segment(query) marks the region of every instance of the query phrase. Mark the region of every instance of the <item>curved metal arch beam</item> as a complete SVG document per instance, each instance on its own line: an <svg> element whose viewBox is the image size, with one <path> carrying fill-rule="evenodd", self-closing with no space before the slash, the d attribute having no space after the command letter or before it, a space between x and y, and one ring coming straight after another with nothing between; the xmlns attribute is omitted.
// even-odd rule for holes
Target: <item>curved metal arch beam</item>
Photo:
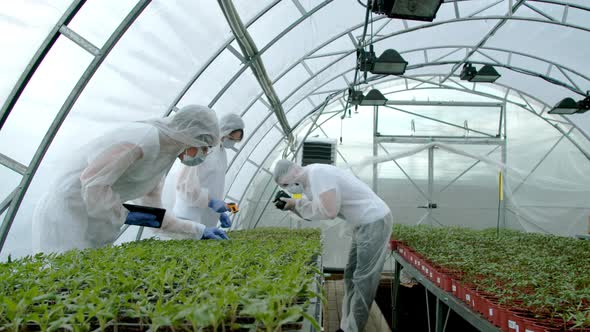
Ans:
<svg viewBox="0 0 590 332"><path fill-rule="evenodd" d="M418 27L402 30L404 31L394 33L377 40L384 40L399 34L418 30L418 28L424 28L443 24L463 21L482 20L494 18L497 19L522 20L533 21L543 23L548 23L547 21L535 19L522 18L511 16L491 16L486 17L468 18L450 20L442 22L438 22L435 24L428 24ZM362 24L353 27L325 42L301 58L291 66L288 68L273 81L274 84L294 68L305 60L309 56L337 39L362 26ZM564 23L552 23L555 24L575 28L580 28L584 30L590 31L590 29L571 25ZM241 114L245 114L256 101L260 98L262 93L251 102L246 110ZM298 90L310 80L308 80L295 89L285 100L289 98ZM221 92L223 93L230 86L226 86ZM240 153L241 149L236 153L236 157ZM231 166L235 160L235 156L230 165ZM347 54L339 59L340 60L347 56L348 54ZM287 34L284 30L282 34L283 35ZM262 122L266 121L267 117ZM281 38L276 38L277 40Z"/></svg>
<svg viewBox="0 0 590 332"><path fill-rule="evenodd" d="M295 129L304 122L306 121L317 112L317 110L321 108L324 104L317 106L310 112L299 120L297 124L292 127ZM272 154L276 147L282 140L282 138L277 140L277 142L272 150L270 150L268 154L265 158L264 160L265 160L269 157L268 156ZM274 126L271 126L267 132L263 136L260 141L256 143L256 146L258 146L270 132ZM332 103L337 102L339 98L334 98L330 103L329 101L327 106L326 104L326 108L328 108ZM304 96L297 104L292 107L294 108L298 104L307 98L307 96ZM248 155L245 160L250 160L250 157L254 150L254 148ZM319 126L323 125L326 122L335 116L336 114L324 121ZM236 154L233 159L232 162L236 159L237 155L241 152L241 148ZM243 167L241 164L237 171L237 173L239 173ZM464 90L470 93L474 93L474 91L468 90ZM521 107L526 106L520 104L514 103L517 105ZM503 100L503 99L497 96L493 96L499 99ZM232 187L234 183L232 182L229 188L231 188ZM324 85L329 83L331 81L326 81ZM245 195L248 189L249 188L246 188L244 194ZM383 81L385 82L379 82L379 84L387 82L388 81ZM316 89L320 89L323 85L321 86L316 88ZM263 165L265 161L262 161L264 162L259 165ZM268 117L267 115L267 118L263 121L265 122ZM461 90L456 88L455 88L455 90ZM260 169L260 166L258 170L257 173ZM442 76L442 74L438 75ZM313 93L313 91L309 93ZM334 96L336 95L338 94L334 94ZM248 182L251 183L252 181Z"/></svg>
<svg viewBox="0 0 590 332"><path fill-rule="evenodd" d="M508 21L508 18L505 18L498 21L494 26L480 41L473 49L469 50L465 56L462 61L454 65L451 70L442 80L443 83L453 75L460 66L464 63L481 47L498 31L499 31L504 24ZM513 16L514 12L518 10L521 5L525 3L525 0L518 0L513 6L511 0L509 3L510 6L508 15Z"/></svg>
<svg viewBox="0 0 590 332"><path fill-rule="evenodd" d="M0 252L5 243L10 228L28 188L31 183L42 160L61 125L69 113L76 101L100 66L127 30L151 2L151 0L140 0L132 9L117 27L87 67L72 90L56 115L41 143L37 149L27 170L22 178L17 191L11 200L10 206L6 214L0 227Z"/></svg>
<svg viewBox="0 0 590 332"><path fill-rule="evenodd" d="M499 100L516 105L539 117L551 126L555 127L561 134L565 136L590 160L590 156L572 139L560 128L551 122L553 120L543 117L538 113L529 105L520 104L511 100L507 99L508 93L504 99L502 97L467 88L461 89L455 87L451 87L440 83L429 81L418 80L427 83L438 85L440 89L452 90L464 92ZM509 91L517 92L521 96L525 96L548 108L549 106L539 99L523 91L510 87L512 86L501 84L495 84L501 86ZM373 85L377 85L387 83L396 80L408 79L417 80L417 77L406 76L404 77L395 77L391 79L377 82ZM295 125L292 127L295 129L315 113L319 107L316 107L315 109L306 115ZM423 76L430 77L441 77L445 74L438 73L436 74L432 74L418 75L419 78ZM403 89L392 93L399 93L405 91L412 91L413 89ZM578 129L576 125L570 122L568 124ZM335 98L330 104L337 101L339 98ZM304 96L301 100L305 100L308 96ZM375 77L375 80L382 79ZM270 150L269 155L274 151ZM246 159L249 159L249 155ZM265 136L269 133L267 132Z"/></svg>
<svg viewBox="0 0 590 332"><path fill-rule="evenodd" d="M506 49L494 47L481 47L478 51L494 51L511 55L513 54L532 59L545 63L549 65L558 68L561 72L566 71L576 75L590 82L590 77L587 76L569 67L564 66L553 61L542 58L538 56L522 52ZM455 48L455 50L444 56L440 57L435 61L441 60L453 53L454 53L464 48L473 48L469 45L443 45L445 46L427 47L419 48L408 50L402 52L399 54L405 54L417 52L427 52L431 50L440 49ZM482 56L483 55L498 63L497 60L493 59L487 55L482 52Z"/></svg>
<svg viewBox="0 0 590 332"><path fill-rule="evenodd" d="M166 111L163 116L166 116L170 114L192 86L211 64L216 60L219 55L230 46L233 41L235 41L235 37L232 33L232 36L216 50L213 54L197 71L180 91L179 93L173 100ZM253 24L282 0L275 0L264 8L249 21L244 24L246 28Z"/></svg>
<svg viewBox="0 0 590 332"><path fill-rule="evenodd" d="M553 4L558 5L565 7L575 8L580 10L589 11L590 13L590 7L587 7L580 5L572 3L562 2L564 1L548 0L527 0L527 2L536 2Z"/></svg>
<svg viewBox="0 0 590 332"><path fill-rule="evenodd" d="M343 59L349 55L344 55L337 60L328 65L324 68L316 73L305 81L283 100L284 101L288 99L306 84L328 68L337 62ZM288 113L292 109L297 106L300 102L304 100L316 91L323 86L344 75L349 72L353 71L354 68L349 69L349 70L339 74L327 81L322 85L315 89L307 95L302 98L298 102L293 105L294 106L285 113ZM408 67L410 70L414 68L420 68L429 65L438 65L455 63L457 62L449 62L447 63L429 63L410 66ZM248 142L248 139L243 146L239 149L234 157L231 161L228 167L228 171L231 168L237 156ZM270 115L270 112L265 118L259 125L255 130L258 130L262 125L267 120ZM530 72L529 75L542 77L542 74L538 73ZM382 77L374 76L373 80L379 79ZM297 124L292 128L294 129L300 124ZM546 102L541 104L546 105ZM567 87L565 83L562 84ZM479 63L478 61L473 63ZM522 71L526 71L524 68ZM568 88L573 89L569 87Z"/></svg>
<svg viewBox="0 0 590 332"><path fill-rule="evenodd" d="M61 33L60 29L67 26L86 2L85 0L74 0L65 11L49 33L29 62L27 66L23 71L21 75L8 95L0 110L0 130L2 129L7 119L28 83L31 79L38 68L57 40Z"/></svg>
<svg viewBox="0 0 590 332"><path fill-rule="evenodd" d="M393 33L377 39L373 41L375 42L381 41L401 34L418 30L423 28L435 26L443 24L465 21L490 19L490 17L478 17L476 18L456 19L442 22L438 22L417 27L405 29L400 32ZM512 16L507 18L510 20L519 20L556 24L572 28L579 28L588 32L590 32L590 28L579 27L566 24L558 23L537 19L520 18ZM302 63L308 56L316 52L319 48L311 51L289 67L272 82L275 83L298 65ZM284 102L297 92L297 91L311 80L317 76L317 73L303 82L290 94L282 101ZM341 54L343 55L329 65L329 66L345 58L357 50L352 50ZM344 33L334 37L330 40L319 46L322 48L328 45L328 44L345 35ZM324 72L328 66L319 71L318 73ZM492 17L496 19L504 17L496 16ZM353 31L351 30L347 32Z"/></svg>
<svg viewBox="0 0 590 332"><path fill-rule="evenodd" d="M509 103L511 103L525 109L530 112L537 114L533 109L526 109L527 105L519 104L508 99L508 92L504 98L499 96L487 94L476 90L452 88L452 90L455 90L488 97L492 97L495 99L503 100ZM517 89L514 89L508 86L497 84L502 86L509 92L510 90L517 92L521 98L523 93L529 98L543 105L548 106L540 100ZM266 161L282 140L279 139L267 156L266 156L256 172L258 174ZM296 128L300 124L308 120L311 116L315 115L315 111L322 106L318 106L311 112L304 116L294 128ZM417 79L417 77L393 77L392 79L379 82L377 84L387 83L394 80ZM242 198L247 197L250 185L253 182L254 178L252 178L244 190ZM450 90L442 84L440 84L436 87L425 87L420 89L441 89ZM418 90L415 88L407 89L397 91L392 93L397 93L410 90ZM316 127L319 128L326 122L332 119L334 115L329 118ZM567 133L562 132L563 136L571 140ZM331 104L338 101L338 98L334 98L329 104ZM442 74L437 74L433 77L442 76ZM431 77L434 75L426 75L422 75L423 76ZM328 104L326 108L331 107ZM576 126L572 124L572 128ZM433 83L428 81L423 81L426 82ZM309 131L313 132L314 130Z"/></svg>
<svg viewBox="0 0 590 332"><path fill-rule="evenodd" d="M308 57L329 44L343 36L363 26L363 24L358 24L331 38L306 54L281 73L272 83L274 84L294 68L303 62ZM423 28L435 26L443 24L465 21L490 19L490 17L479 17L475 18L464 18L444 21L431 24L427 24L417 27L405 29L400 32L397 32L378 39L374 42L383 40L400 34L414 31ZM178 102L190 88L206 68L207 67L202 67L197 74L182 91L180 95L175 99L175 103L170 108L169 112L176 106L177 100ZM273 39L273 44L284 36L290 30L295 27L292 25L286 29L278 36ZM219 98L237 78L235 75L234 77L220 92L216 98ZM244 115L262 95L262 93L257 96L241 114ZM495 18L501 18L525 20L530 20L526 18L519 18L512 16L492 16ZM573 26L563 23L552 23L569 27L574 28L577 26ZM355 51L351 51L340 58L339 61ZM270 43L262 49L260 53L270 47ZM541 20L531 20L543 23L548 23L547 21ZM215 58L211 58L209 62L205 66L209 66ZM384 17L379 17L371 22L376 22ZM296 91L283 100L284 101L292 96ZM219 54L224 50L220 48L217 54ZM299 20L301 23L308 15ZM301 87L306 84L301 84L299 88ZM306 82L305 83L309 82L309 78ZM586 28L580 27L582 29ZM585 30L590 31L590 29Z"/></svg>

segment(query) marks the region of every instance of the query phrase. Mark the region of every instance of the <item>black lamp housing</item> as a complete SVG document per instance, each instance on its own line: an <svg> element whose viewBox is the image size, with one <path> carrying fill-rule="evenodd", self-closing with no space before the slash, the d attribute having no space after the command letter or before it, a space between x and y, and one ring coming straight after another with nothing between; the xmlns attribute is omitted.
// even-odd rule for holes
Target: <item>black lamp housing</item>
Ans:
<svg viewBox="0 0 590 332"><path fill-rule="evenodd" d="M372 0L371 11L377 14L384 14L391 18L396 18L412 20L427 21L432 22L444 0Z"/></svg>
<svg viewBox="0 0 590 332"><path fill-rule="evenodd" d="M465 63L462 70L460 74L460 79L463 80L470 80L476 75L477 71L472 65L471 63Z"/></svg>
<svg viewBox="0 0 590 332"><path fill-rule="evenodd" d="M554 114L569 115L579 113L584 113L590 110L590 96L588 96L583 99L577 102L573 99L568 97L562 100L555 105L548 113L550 114Z"/></svg>
<svg viewBox="0 0 590 332"><path fill-rule="evenodd" d="M501 77L501 75L497 72L493 66L489 65L485 65L468 81L473 82L477 82L492 83L496 81L497 79Z"/></svg>
<svg viewBox="0 0 590 332"><path fill-rule="evenodd" d="M374 52L373 45L369 45L369 52L361 48L357 50L358 67L360 71L366 72L370 72L374 74L395 75L404 75L408 63L396 50L388 49L382 53L379 57L376 57Z"/></svg>
<svg viewBox="0 0 590 332"><path fill-rule="evenodd" d="M382 106L386 104L387 103L387 99L385 97L380 91L376 89L371 89L367 94L362 100L360 104L360 105L365 106Z"/></svg>
<svg viewBox="0 0 590 332"><path fill-rule="evenodd" d="M479 71L470 63L465 63L462 70L460 74L460 80L466 80L470 82L492 83L502 76L495 70L495 69L492 65L484 65Z"/></svg>
<svg viewBox="0 0 590 332"><path fill-rule="evenodd" d="M375 74L396 75L404 75L408 63L397 51L392 49L388 49L381 54L378 58L374 60L373 69L372 67L371 73Z"/></svg>
<svg viewBox="0 0 590 332"><path fill-rule="evenodd" d="M348 91L348 98L347 100L349 104L354 105L360 105L362 100L363 100L363 93L352 88L349 88Z"/></svg>

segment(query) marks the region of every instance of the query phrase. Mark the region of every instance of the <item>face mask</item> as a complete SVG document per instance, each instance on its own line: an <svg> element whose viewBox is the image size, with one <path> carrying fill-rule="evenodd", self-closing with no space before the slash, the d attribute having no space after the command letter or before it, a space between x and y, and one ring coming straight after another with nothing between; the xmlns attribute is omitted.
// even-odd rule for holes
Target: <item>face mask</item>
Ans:
<svg viewBox="0 0 590 332"><path fill-rule="evenodd" d="M224 139L222 142L223 147L229 149L234 147L236 143L236 141L229 139Z"/></svg>
<svg viewBox="0 0 590 332"><path fill-rule="evenodd" d="M291 184L286 187L286 190L293 194L303 194L304 190L303 185L299 183L293 183L295 184Z"/></svg>
<svg viewBox="0 0 590 332"><path fill-rule="evenodd" d="M184 156L181 162L185 165L190 166L196 166L200 164L205 161L206 155L201 151L203 150L199 150L196 155L192 157L187 154L185 150L185 152Z"/></svg>

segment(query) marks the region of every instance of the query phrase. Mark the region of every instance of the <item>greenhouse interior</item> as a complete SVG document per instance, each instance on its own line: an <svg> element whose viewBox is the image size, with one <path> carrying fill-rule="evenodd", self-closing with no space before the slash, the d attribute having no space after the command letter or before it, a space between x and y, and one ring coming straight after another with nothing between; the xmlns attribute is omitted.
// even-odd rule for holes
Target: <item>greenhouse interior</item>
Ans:
<svg viewBox="0 0 590 332"><path fill-rule="evenodd" d="M517 331L590 331L590 111L590 1L582 0L20 0L4 1L0 9L1 76L0 85L0 331Z"/></svg>

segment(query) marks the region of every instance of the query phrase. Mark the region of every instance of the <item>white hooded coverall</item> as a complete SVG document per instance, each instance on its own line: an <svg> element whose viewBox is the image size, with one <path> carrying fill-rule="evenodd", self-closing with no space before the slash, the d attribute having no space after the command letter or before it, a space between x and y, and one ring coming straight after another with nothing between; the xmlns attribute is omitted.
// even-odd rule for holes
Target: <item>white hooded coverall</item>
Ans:
<svg viewBox="0 0 590 332"><path fill-rule="evenodd" d="M219 144L219 129L214 111L206 107L190 105L183 108L171 117L134 123L110 132L94 140L75 153L62 174L58 176L52 189L41 198L35 210L33 218L33 248L34 252L45 251L60 252L71 249L95 248L114 242L126 218L128 211L121 205L127 201L138 199L136 203L149 206L162 207L161 190L165 175L179 155L189 147L197 147ZM170 232L189 234L196 234L192 222L178 219L171 213L167 211L161 227Z"/></svg>

